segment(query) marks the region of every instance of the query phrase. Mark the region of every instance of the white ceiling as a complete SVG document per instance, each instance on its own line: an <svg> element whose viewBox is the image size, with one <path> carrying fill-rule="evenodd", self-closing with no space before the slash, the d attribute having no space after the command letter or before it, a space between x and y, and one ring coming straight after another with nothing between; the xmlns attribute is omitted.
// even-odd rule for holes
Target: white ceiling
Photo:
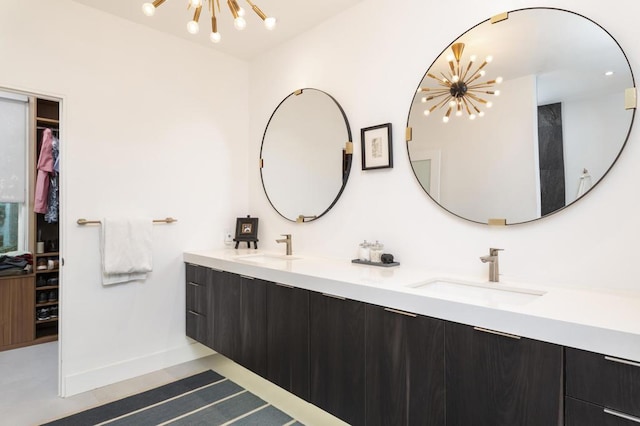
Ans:
<svg viewBox="0 0 640 426"><path fill-rule="evenodd" d="M186 30L186 23L193 18L193 9L187 10L187 0L168 0L158 7L153 17L147 17L142 12L142 5L146 0L74 0L76 2L179 37L243 59L250 59L264 51L268 50L338 14L362 0L295 0L254 0L253 2L264 11L267 16L275 16L279 22L273 31L266 30L261 19L253 12L247 2L241 0L237 1L246 11L247 28L242 31L236 30L233 26L233 18L225 0L220 0L221 11L218 15L218 30L222 37L221 43L215 44L210 41L211 23L210 15L206 0L200 19L200 32L196 35L189 34Z"/></svg>

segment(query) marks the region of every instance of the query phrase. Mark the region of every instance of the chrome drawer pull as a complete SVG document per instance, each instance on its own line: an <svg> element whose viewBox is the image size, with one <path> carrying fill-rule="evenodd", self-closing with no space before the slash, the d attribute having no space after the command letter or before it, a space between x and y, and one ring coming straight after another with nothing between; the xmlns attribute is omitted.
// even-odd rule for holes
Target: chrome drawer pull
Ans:
<svg viewBox="0 0 640 426"><path fill-rule="evenodd" d="M618 363L632 366L636 367L640 367L640 363L638 363L621 359L608 356L604 356L604 359L610 361Z"/></svg>
<svg viewBox="0 0 640 426"><path fill-rule="evenodd" d="M274 283L278 286L291 289L295 288L296 287L280 283Z"/></svg>
<svg viewBox="0 0 640 426"><path fill-rule="evenodd" d="M483 332L491 334L497 335L514 339L518 340L522 338L521 337L516 335L506 333L488 329L483 328L479 327L474 327L474 330Z"/></svg>
<svg viewBox="0 0 640 426"><path fill-rule="evenodd" d="M633 422L640 423L640 418L632 416L612 410L606 408L602 411L607 414L622 418Z"/></svg>
<svg viewBox="0 0 640 426"><path fill-rule="evenodd" d="M346 300L346 298L339 296L334 295L326 293L322 293L322 295L328 297L340 300Z"/></svg>
<svg viewBox="0 0 640 426"><path fill-rule="evenodd" d="M384 308L385 311L402 315L414 318L418 317L417 316L417 314L415 314L398 310L390 308Z"/></svg>
<svg viewBox="0 0 640 426"><path fill-rule="evenodd" d="M244 278L249 280L253 280L256 278L244 275L240 275L241 278Z"/></svg>
<svg viewBox="0 0 640 426"><path fill-rule="evenodd" d="M189 285L197 287L199 287L202 285L192 282L188 282Z"/></svg>
<svg viewBox="0 0 640 426"><path fill-rule="evenodd" d="M205 316L192 310L189 310L188 313L201 317Z"/></svg>

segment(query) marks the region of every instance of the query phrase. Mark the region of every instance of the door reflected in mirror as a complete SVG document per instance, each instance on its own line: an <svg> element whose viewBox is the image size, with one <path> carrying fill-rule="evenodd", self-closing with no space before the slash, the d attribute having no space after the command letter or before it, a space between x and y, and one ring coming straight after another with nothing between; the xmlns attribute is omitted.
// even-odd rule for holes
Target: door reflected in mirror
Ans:
<svg viewBox="0 0 640 426"><path fill-rule="evenodd" d="M578 14L558 9L532 8L509 12L508 19L493 23L488 20L470 29L443 50L422 79L411 105L407 126L412 129L412 140L407 142L408 153L417 180L433 200L451 213L474 222L487 223L491 219L506 219L507 224L528 222L563 209L585 194L603 178L615 162L626 142L634 118L635 108L626 109L625 94L636 86L626 56L612 36L596 23Z"/></svg>
<svg viewBox="0 0 640 426"><path fill-rule="evenodd" d="M318 89L307 88L296 91L285 98L274 111L265 130L260 154L262 183L269 202L280 215L291 221L304 222L312 221L324 215L338 200L348 179L352 161L351 132L347 118L342 108L332 96Z"/></svg>

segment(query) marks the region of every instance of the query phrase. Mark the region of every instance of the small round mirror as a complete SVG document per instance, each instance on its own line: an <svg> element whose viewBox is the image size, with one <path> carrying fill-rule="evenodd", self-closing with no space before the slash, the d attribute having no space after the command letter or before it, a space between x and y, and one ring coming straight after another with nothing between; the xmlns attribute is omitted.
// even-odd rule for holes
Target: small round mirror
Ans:
<svg viewBox="0 0 640 426"><path fill-rule="evenodd" d="M421 81L411 105L407 126L412 128L412 140L406 143L415 176L432 199L449 212L474 222L515 224L535 220L560 210L579 199L603 178L615 162L626 142L635 114L635 83L626 55L612 36L596 23L576 13L550 8L533 8L513 11L478 24L458 38L437 57Z"/></svg>
<svg viewBox="0 0 640 426"><path fill-rule="evenodd" d="M296 91L285 98L274 111L264 132L260 156L261 160L261 178L266 195L274 209L282 216L291 221L304 222L315 220L326 213L337 201L347 183L352 161L351 132L347 118L342 108L334 98L321 90L307 88Z"/></svg>

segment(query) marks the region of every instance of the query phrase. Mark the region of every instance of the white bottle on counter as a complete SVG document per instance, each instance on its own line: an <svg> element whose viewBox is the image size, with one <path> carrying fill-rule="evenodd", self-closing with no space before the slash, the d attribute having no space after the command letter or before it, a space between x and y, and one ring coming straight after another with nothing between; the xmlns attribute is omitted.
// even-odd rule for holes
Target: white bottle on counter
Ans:
<svg viewBox="0 0 640 426"><path fill-rule="evenodd" d="M359 260L364 261L370 261L370 245L365 239L364 242L359 245Z"/></svg>
<svg viewBox="0 0 640 426"><path fill-rule="evenodd" d="M370 261L376 263L381 263L381 256L383 252L383 249L384 245L380 243L376 240L376 242L370 246Z"/></svg>

